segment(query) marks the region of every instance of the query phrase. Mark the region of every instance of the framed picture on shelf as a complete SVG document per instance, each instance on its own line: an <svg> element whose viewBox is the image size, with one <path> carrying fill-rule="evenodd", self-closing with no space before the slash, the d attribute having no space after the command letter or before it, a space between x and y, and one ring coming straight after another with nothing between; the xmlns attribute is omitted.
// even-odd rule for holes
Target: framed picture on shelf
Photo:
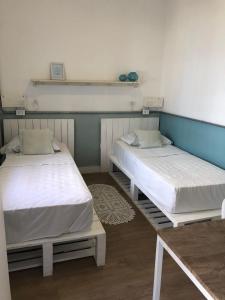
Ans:
<svg viewBox="0 0 225 300"><path fill-rule="evenodd" d="M51 63L50 66L50 79L53 80L63 80L67 79L65 77L65 71L64 64L62 63Z"/></svg>

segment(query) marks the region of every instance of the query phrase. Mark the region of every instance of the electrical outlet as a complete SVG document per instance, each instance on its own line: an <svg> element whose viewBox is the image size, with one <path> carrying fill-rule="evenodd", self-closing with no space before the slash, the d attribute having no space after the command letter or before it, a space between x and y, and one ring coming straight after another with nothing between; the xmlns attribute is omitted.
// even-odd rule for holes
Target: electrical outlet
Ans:
<svg viewBox="0 0 225 300"><path fill-rule="evenodd" d="M21 108L17 109L16 110L16 115L19 116L25 116L25 109Z"/></svg>
<svg viewBox="0 0 225 300"><path fill-rule="evenodd" d="M144 115L149 115L149 109L147 108L143 108L142 113Z"/></svg>

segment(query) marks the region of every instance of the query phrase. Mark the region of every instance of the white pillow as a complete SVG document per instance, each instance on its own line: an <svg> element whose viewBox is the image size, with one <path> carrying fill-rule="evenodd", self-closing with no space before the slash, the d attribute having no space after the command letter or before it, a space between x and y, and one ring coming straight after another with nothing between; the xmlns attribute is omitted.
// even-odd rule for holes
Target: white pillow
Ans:
<svg viewBox="0 0 225 300"><path fill-rule="evenodd" d="M39 129L35 128L37 129L33 128L35 129L19 129L19 137L21 145L22 148L22 142L23 132L28 130L30 131L34 131L32 132L37 131L44 131L44 130L48 131L52 142L54 139L54 135L52 131L48 128L43 129Z"/></svg>
<svg viewBox="0 0 225 300"><path fill-rule="evenodd" d="M174 143L172 141L165 136L163 135L161 135L162 144L165 145L171 145Z"/></svg>
<svg viewBox="0 0 225 300"><path fill-rule="evenodd" d="M15 136L11 141L0 149L0 153L2 154L13 153L19 153L21 148L21 144L19 136Z"/></svg>
<svg viewBox="0 0 225 300"><path fill-rule="evenodd" d="M137 136L135 133L129 133L125 135L120 138L120 139L129 145L136 146L138 145Z"/></svg>
<svg viewBox="0 0 225 300"><path fill-rule="evenodd" d="M28 155L36 155L49 154L53 154L54 152L52 145L52 134L49 129L24 129L22 132L22 149L23 154Z"/></svg>
<svg viewBox="0 0 225 300"><path fill-rule="evenodd" d="M50 129L46 128L45 130L49 130L51 139L52 141L52 145L54 152L61 152L60 142L55 138L53 137L54 135L52 131ZM25 129L21 129L19 132L20 136L21 141L22 140L22 136L23 132ZM19 152L22 151L22 146L21 144L21 148ZM34 130L33 128L32 130Z"/></svg>
<svg viewBox="0 0 225 300"><path fill-rule="evenodd" d="M151 148L162 147L162 143L160 131L156 130L136 130L135 133L137 135L138 141L138 147L141 148Z"/></svg>
<svg viewBox="0 0 225 300"><path fill-rule="evenodd" d="M23 128L19 133L21 135L13 137L11 141L7 144L0 148L0 152L1 154L14 153L18 153L22 152L22 134L24 130ZM52 145L54 152L61 152L61 149L60 144L56 138L53 138L53 137L53 132L50 130L51 137L54 139L52 141Z"/></svg>

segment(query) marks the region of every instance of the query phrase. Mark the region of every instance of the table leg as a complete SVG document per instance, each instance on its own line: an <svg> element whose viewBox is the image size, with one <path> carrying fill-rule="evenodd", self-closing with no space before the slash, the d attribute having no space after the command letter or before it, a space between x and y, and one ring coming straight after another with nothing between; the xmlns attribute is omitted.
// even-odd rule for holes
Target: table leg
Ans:
<svg viewBox="0 0 225 300"><path fill-rule="evenodd" d="M162 271L163 255L164 249L159 237L157 237L156 255L155 260L155 266L154 277L153 296L152 300L160 300L161 279L162 275Z"/></svg>

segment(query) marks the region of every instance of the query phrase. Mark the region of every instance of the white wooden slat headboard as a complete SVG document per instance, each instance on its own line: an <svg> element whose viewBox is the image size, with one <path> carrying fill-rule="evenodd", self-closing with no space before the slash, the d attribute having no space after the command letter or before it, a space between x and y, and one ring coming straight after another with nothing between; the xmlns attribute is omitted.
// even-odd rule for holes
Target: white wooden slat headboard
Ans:
<svg viewBox="0 0 225 300"><path fill-rule="evenodd" d="M59 142L66 144L72 156L74 157L74 119L6 119L3 121L4 127L4 144L8 143L14 136L18 135L20 129L43 129L48 128L53 131L54 135Z"/></svg>
<svg viewBox="0 0 225 300"><path fill-rule="evenodd" d="M109 171L110 162L109 157L111 155L113 143L119 138L124 135L138 129L145 129L143 130L152 129L159 129L159 117L150 117L148 118L124 118L102 119L101 122L101 171Z"/></svg>

